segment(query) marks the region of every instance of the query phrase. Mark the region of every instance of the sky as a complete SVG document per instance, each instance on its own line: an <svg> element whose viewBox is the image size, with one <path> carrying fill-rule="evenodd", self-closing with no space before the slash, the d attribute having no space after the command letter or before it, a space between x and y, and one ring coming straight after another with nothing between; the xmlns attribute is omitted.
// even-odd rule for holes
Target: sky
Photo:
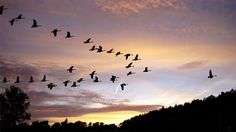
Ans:
<svg viewBox="0 0 236 132"><path fill-rule="evenodd" d="M29 110L32 120L49 120L51 123L64 121L66 117L71 122L79 120L89 122L103 122L108 124L119 123L134 116L164 107L172 106L196 99L202 99L210 95L217 95L221 92L236 88L236 36L236 0L230 0L16 0L0 0L0 4L7 8L0 17L0 78L7 77L11 82L4 84L0 84L1 92L13 84L16 76L20 76L23 82L16 85L29 95L31 103ZM133 63L134 67L128 69L124 68L132 61L133 57L126 61L123 55L116 58L115 54L99 53L88 51L94 45L101 46L106 50L113 48L115 52L138 54L141 60ZM74 81L82 77L87 81L82 82L79 87L73 88L69 86L64 87L62 82L68 79ZM102 82L95 83L90 79L89 74L96 69L97 75ZM26 19L16 21L12 27L8 22L20 14ZM212 79L207 78L210 68L218 76ZM46 85L52 81L58 86L50 91ZM34 18L42 27L31 29ZM109 80L112 74L120 78L114 84ZM61 29L56 38L50 32L56 28ZM73 65L77 69L71 74L65 70ZM38 82L28 84L29 76L33 76ZM66 39L65 37L67 30L76 37ZM119 87L120 83L128 83L123 92ZM94 43L88 44L82 43L91 37ZM40 82L44 74L47 76L48 82ZM131 70L136 74L127 77L126 73ZM151 71L147 73L142 72L147 65Z"/></svg>

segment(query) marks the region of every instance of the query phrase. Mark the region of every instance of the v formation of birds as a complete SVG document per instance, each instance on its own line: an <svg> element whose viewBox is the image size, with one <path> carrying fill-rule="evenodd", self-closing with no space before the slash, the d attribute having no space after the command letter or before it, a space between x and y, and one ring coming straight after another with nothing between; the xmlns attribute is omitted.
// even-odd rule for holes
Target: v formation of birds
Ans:
<svg viewBox="0 0 236 132"><path fill-rule="evenodd" d="M126 53L126 54L119 51L117 52L115 52L113 48L109 50L104 50L102 46L100 44L97 48L96 45L93 45L89 51L95 51L98 53L104 52L106 51L107 54L115 53L115 56L119 56L124 55L126 61L127 60L134 54ZM86 80L83 78L78 79L80 80L75 81L67 80L63 82L63 83L66 88L69 84L70 83L72 83L71 87L76 87L80 85L78 84ZM89 74L94 83L102 82L98 77L96 71L94 71ZM14 18L9 21L10 25L13 26L15 22L16 22L22 19L25 19L22 14L19 14L18 16ZM134 58L125 68L130 69L128 68L134 67L133 62L133 61L137 61L141 60L138 54L136 54ZM31 27L32 28L37 28L43 26L38 24L37 20L33 19L33 23ZM50 32L52 33L54 37L57 37L59 32L63 31L59 29L54 29ZM114 75L111 75L110 81L113 83L116 81L118 81L119 77ZM52 82L46 85L51 91L54 87L58 86ZM73 73L74 70L76 70L74 66L71 66L67 69L68 73ZM3 5L1 6L0 7L0 15L2 15L5 9L6 10L8 9ZM93 42L91 38L88 38L87 40L82 43L86 44L90 44L93 43ZM65 38L69 38L74 37L68 30L66 33L66 34ZM210 69L208 78L212 79L212 78L217 76L215 75L213 75L211 70ZM18 75L16 78L16 81L13 83L19 83L23 82ZM1 78L2 82L3 83L11 82L5 77ZM120 84L121 90L124 90L124 87L128 85L127 83L122 83ZM29 80L28 83L32 83L36 82L33 77L32 75ZM45 74L40 82L44 82L49 81L49 79L48 81ZM125 75L129 76L136 73L135 72L131 71L130 71ZM143 71L143 72L147 72L152 71L147 67L145 67Z"/></svg>

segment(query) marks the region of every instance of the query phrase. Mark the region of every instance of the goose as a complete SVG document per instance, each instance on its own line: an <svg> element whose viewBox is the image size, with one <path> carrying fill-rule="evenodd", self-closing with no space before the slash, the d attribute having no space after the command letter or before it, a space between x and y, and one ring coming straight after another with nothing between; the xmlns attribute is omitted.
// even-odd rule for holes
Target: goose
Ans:
<svg viewBox="0 0 236 132"><path fill-rule="evenodd" d="M67 80L63 82L65 87L69 84L68 83L72 82L69 80Z"/></svg>
<svg viewBox="0 0 236 132"><path fill-rule="evenodd" d="M107 53L114 53L113 48L109 50L108 49Z"/></svg>
<svg viewBox="0 0 236 132"><path fill-rule="evenodd" d="M92 42L90 37L89 40L88 38L85 42L84 40L84 44L93 43L93 40Z"/></svg>
<svg viewBox="0 0 236 132"><path fill-rule="evenodd" d="M146 66L143 72L148 72L152 70L148 70L148 66L147 68Z"/></svg>
<svg viewBox="0 0 236 132"><path fill-rule="evenodd" d="M46 80L46 75L44 75L42 80L41 81L41 82L45 82L49 80Z"/></svg>
<svg viewBox="0 0 236 132"><path fill-rule="evenodd" d="M17 76L15 83L18 83L23 82L21 81L19 76Z"/></svg>
<svg viewBox="0 0 236 132"><path fill-rule="evenodd" d="M2 83L6 83L10 81L6 79L8 78L4 77L3 76Z"/></svg>
<svg viewBox="0 0 236 132"><path fill-rule="evenodd" d="M14 19L21 20L19 19L24 19L26 18L22 17L22 14L20 14Z"/></svg>
<svg viewBox="0 0 236 132"><path fill-rule="evenodd" d="M131 65L134 64L132 62L130 63L126 66L126 68L135 67Z"/></svg>
<svg viewBox="0 0 236 132"><path fill-rule="evenodd" d="M15 21L18 21L15 19L11 19L9 22L11 26L13 26Z"/></svg>
<svg viewBox="0 0 236 132"><path fill-rule="evenodd" d="M120 51L116 53L116 56L118 56L124 53L121 53Z"/></svg>
<svg viewBox="0 0 236 132"><path fill-rule="evenodd" d="M50 90L51 90L55 87L58 86L53 83L50 83L47 85Z"/></svg>
<svg viewBox="0 0 236 132"><path fill-rule="evenodd" d="M93 51L96 50L95 45L92 45L94 46L90 49L89 50L89 51Z"/></svg>
<svg viewBox="0 0 236 132"><path fill-rule="evenodd" d="M137 61L142 59L138 58L138 54L136 54L135 59L134 57L133 61Z"/></svg>
<svg viewBox="0 0 236 132"><path fill-rule="evenodd" d="M97 75L96 71L93 71L93 72L89 74L91 78L92 80L94 76L96 73Z"/></svg>
<svg viewBox="0 0 236 132"><path fill-rule="evenodd" d="M123 83L121 84L120 84L122 92L124 90L124 86L127 86L129 84Z"/></svg>
<svg viewBox="0 0 236 132"><path fill-rule="evenodd" d="M72 71L77 69L72 69L75 67L73 66L72 66L68 69L66 70L70 73L74 72Z"/></svg>
<svg viewBox="0 0 236 132"><path fill-rule="evenodd" d="M127 74L127 76L134 74L135 74L135 72L129 71Z"/></svg>
<svg viewBox="0 0 236 132"><path fill-rule="evenodd" d="M112 75L112 78L111 76L110 81L112 81L114 83L116 80L117 82L116 78L120 78L119 77Z"/></svg>
<svg viewBox="0 0 236 132"><path fill-rule="evenodd" d="M33 26L32 24L31 28L41 27L41 25L38 25L36 20L34 18L33 21Z"/></svg>
<svg viewBox="0 0 236 132"><path fill-rule="evenodd" d="M69 38L74 37L76 36L72 36L70 32L68 30L65 38Z"/></svg>
<svg viewBox="0 0 236 132"><path fill-rule="evenodd" d="M97 53L99 53L104 51L106 51L102 49L102 46L99 46L99 48L97 48Z"/></svg>
<svg viewBox="0 0 236 132"><path fill-rule="evenodd" d="M94 82L97 82L95 83L100 82L102 81L98 80L98 79L97 75L94 80Z"/></svg>
<svg viewBox="0 0 236 132"><path fill-rule="evenodd" d="M127 57L132 56L132 54L128 53L124 55L126 58L127 61L128 59L129 58Z"/></svg>
<svg viewBox="0 0 236 132"><path fill-rule="evenodd" d="M62 31L58 29L55 29L50 32L53 33L54 37L56 37L58 32Z"/></svg>
<svg viewBox="0 0 236 132"><path fill-rule="evenodd" d="M86 81L82 78L80 78L80 79L76 81L79 83L83 82L81 81Z"/></svg>
<svg viewBox="0 0 236 132"><path fill-rule="evenodd" d="M1 7L0 5L0 15L2 15L4 10L8 10L7 9L6 7L5 9L3 4Z"/></svg>
<svg viewBox="0 0 236 132"><path fill-rule="evenodd" d="M33 76L31 76L30 79L29 83L33 83L34 81Z"/></svg>
<svg viewBox="0 0 236 132"><path fill-rule="evenodd" d="M213 79L211 78L216 77L216 75L213 75L211 69L209 70L209 74L208 78Z"/></svg>
<svg viewBox="0 0 236 132"><path fill-rule="evenodd" d="M71 87L75 87L80 86L75 83L77 82L75 82L74 81Z"/></svg>

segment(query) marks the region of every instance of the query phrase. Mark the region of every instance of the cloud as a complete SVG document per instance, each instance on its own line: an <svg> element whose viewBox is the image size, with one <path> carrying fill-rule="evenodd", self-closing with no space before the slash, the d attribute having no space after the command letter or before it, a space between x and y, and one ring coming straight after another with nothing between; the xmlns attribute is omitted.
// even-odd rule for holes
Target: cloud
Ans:
<svg viewBox="0 0 236 132"><path fill-rule="evenodd" d="M206 66L207 61L192 61L194 62L189 62L181 65L181 66L178 67L178 69L185 70L190 70L188 69L192 70L190 69L196 69L204 66L205 64Z"/></svg>
<svg viewBox="0 0 236 132"><path fill-rule="evenodd" d="M96 0L96 4L104 11L107 11L116 14L124 14L137 13L141 11L146 9L150 9L162 7L168 7L176 9L185 7L184 6L184 3L179 0L118 0Z"/></svg>

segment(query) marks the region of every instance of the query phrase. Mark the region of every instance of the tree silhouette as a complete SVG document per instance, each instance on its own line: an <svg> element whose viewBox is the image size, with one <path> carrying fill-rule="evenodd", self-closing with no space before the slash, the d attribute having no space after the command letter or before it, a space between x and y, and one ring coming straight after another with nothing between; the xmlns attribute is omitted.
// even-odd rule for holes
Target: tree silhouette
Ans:
<svg viewBox="0 0 236 132"><path fill-rule="evenodd" d="M2 130L5 128L11 128L17 125L24 123L28 120L30 120L31 114L25 111L29 108L30 103L29 98L20 88L14 86L10 86L10 88L6 89L5 92L0 94L0 126Z"/></svg>

